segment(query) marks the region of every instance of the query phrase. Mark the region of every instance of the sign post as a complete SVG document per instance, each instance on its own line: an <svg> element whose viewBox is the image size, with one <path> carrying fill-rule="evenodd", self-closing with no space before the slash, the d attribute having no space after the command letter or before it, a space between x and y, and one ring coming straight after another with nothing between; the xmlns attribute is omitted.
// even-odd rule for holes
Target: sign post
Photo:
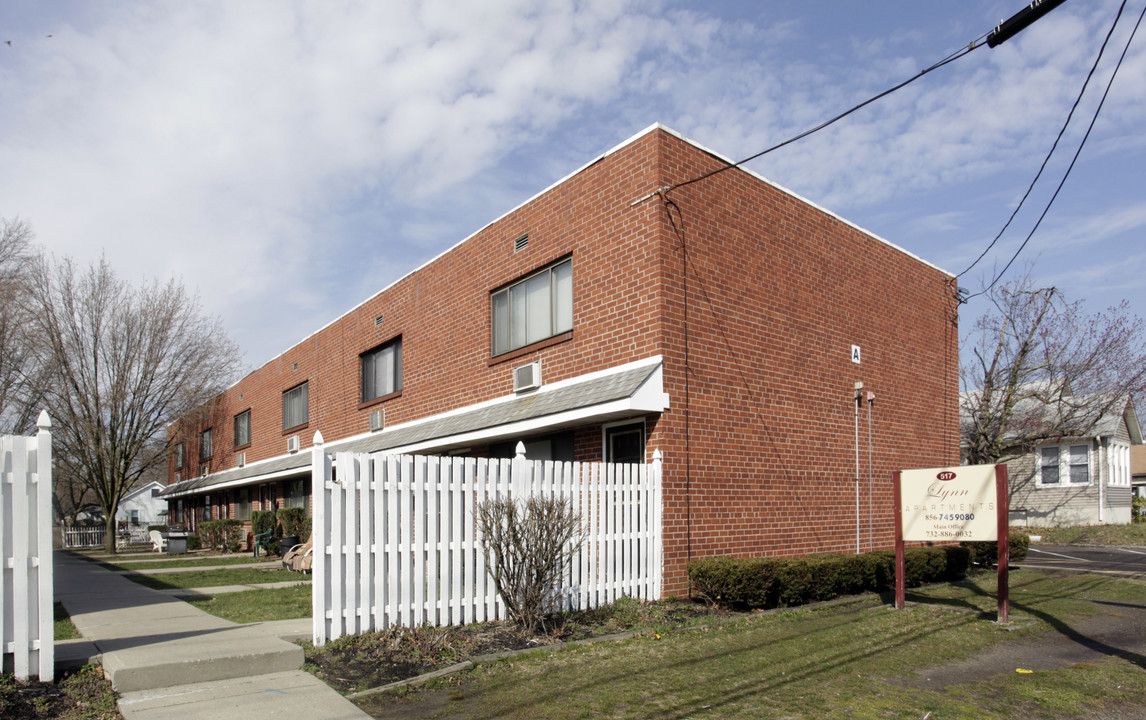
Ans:
<svg viewBox="0 0 1146 720"><path fill-rule="evenodd" d="M963 541L998 541L998 619L1002 624L1009 621L1008 569L1009 565L1009 527L1007 470L1004 464L992 465L966 466L899 471L895 474L893 492L896 505L896 609L903 609L905 602L906 571L904 549L904 541L946 542Z"/></svg>

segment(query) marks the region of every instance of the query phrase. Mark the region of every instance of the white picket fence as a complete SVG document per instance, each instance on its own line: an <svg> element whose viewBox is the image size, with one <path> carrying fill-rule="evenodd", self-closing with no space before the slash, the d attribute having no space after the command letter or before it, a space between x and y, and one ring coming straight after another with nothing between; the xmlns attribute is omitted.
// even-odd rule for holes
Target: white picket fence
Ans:
<svg viewBox="0 0 1146 720"><path fill-rule="evenodd" d="M82 526L78 527L65 528L63 532L63 548L68 549L75 549L101 547L105 545L106 526Z"/></svg>
<svg viewBox="0 0 1146 720"><path fill-rule="evenodd" d="M83 526L66 528L63 532L63 548L68 549L96 548L105 546L106 526ZM132 545L146 544L150 543L149 532L147 526L133 526L118 532L116 540L118 548L122 548Z"/></svg>
<svg viewBox="0 0 1146 720"><path fill-rule="evenodd" d="M335 638L393 626L456 625L506 618L506 610L485 567L485 558L474 509L485 498L520 498L532 494L567 497L580 514L585 538L559 590L565 609L591 608L625 596L658 599L661 593L662 547L661 462L659 450L652 465L526 461L519 445L519 458L512 460L340 453L333 459L323 451L321 434L316 434L312 462L314 493L312 587L314 644L319 645Z"/></svg>
<svg viewBox="0 0 1146 720"><path fill-rule="evenodd" d="M54 676L52 520L51 499L52 483L50 422L46 413L40 413L36 437L0 437L0 560L0 643L4 672L13 672L18 679L25 680L35 673L41 681L52 681Z"/></svg>

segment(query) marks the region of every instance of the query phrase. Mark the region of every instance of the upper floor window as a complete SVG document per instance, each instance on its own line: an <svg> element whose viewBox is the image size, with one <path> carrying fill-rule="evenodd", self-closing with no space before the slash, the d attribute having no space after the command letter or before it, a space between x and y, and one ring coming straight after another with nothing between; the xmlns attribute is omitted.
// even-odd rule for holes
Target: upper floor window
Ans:
<svg viewBox="0 0 1146 720"><path fill-rule="evenodd" d="M493 354L498 355L571 330L573 325L572 278L572 260L567 259L540 271L492 294L492 332Z"/></svg>
<svg viewBox="0 0 1146 720"><path fill-rule="evenodd" d="M283 393L283 430L288 430L308 423L308 381L288 390Z"/></svg>
<svg viewBox="0 0 1146 720"><path fill-rule="evenodd" d="M1089 444L1075 444L1073 445L1051 446L1039 448L1039 484L1046 486L1075 485L1086 485L1090 482Z"/></svg>
<svg viewBox="0 0 1146 720"><path fill-rule="evenodd" d="M234 447L240 447L251 444L251 412L249 409L234 416Z"/></svg>
<svg viewBox="0 0 1146 720"><path fill-rule="evenodd" d="M400 337L361 355L361 402L367 402L400 391L402 387L402 343Z"/></svg>
<svg viewBox="0 0 1146 720"><path fill-rule="evenodd" d="M208 429L201 432L200 436L199 451L199 460L204 461L212 457L213 453L213 436L212 429Z"/></svg>
<svg viewBox="0 0 1146 720"><path fill-rule="evenodd" d="M184 467L184 447L183 443L177 443L174 447L174 467L177 469Z"/></svg>

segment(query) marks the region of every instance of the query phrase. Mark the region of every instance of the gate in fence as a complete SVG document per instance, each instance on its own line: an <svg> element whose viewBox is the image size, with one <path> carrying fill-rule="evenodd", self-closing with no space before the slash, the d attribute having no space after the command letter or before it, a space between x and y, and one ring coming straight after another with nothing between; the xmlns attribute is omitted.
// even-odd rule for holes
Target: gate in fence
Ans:
<svg viewBox="0 0 1146 720"><path fill-rule="evenodd" d="M51 500L52 487L50 422L45 411L38 418L38 434L33 437L0 436L0 607L0 644L4 672L13 672L18 679L25 680L34 673L43 681L52 681L54 676L52 521Z"/></svg>
<svg viewBox="0 0 1146 720"><path fill-rule="evenodd" d="M607 604L623 596L658 599L661 591L662 545L661 464L659 450L652 464L619 464L528 461L520 444L517 458L511 460L342 453L333 458L323 451L321 434L316 434L312 462L314 493L312 590L315 645L335 638L393 626L468 624L507 617L488 572L474 508L486 498L522 498L532 494L567 498L582 518L583 540L561 584L558 598L564 609L581 609Z"/></svg>

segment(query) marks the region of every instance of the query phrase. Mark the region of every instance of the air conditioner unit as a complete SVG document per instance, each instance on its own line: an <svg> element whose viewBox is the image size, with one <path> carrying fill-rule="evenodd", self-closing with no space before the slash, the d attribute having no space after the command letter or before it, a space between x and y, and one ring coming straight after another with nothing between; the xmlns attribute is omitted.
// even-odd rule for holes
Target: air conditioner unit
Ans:
<svg viewBox="0 0 1146 720"><path fill-rule="evenodd" d="M383 430L385 424L385 416L384 409L379 409L369 412L369 428L371 432Z"/></svg>
<svg viewBox="0 0 1146 720"><path fill-rule="evenodd" d="M200 470L201 474L201 477L206 477L210 472L209 466L205 465L203 466L202 466Z"/></svg>
<svg viewBox="0 0 1146 720"><path fill-rule="evenodd" d="M177 483L182 481L182 473L180 472L176 472L175 475L175 482Z"/></svg>
<svg viewBox="0 0 1146 720"><path fill-rule="evenodd" d="M238 467L242 467L246 465L245 458L245 453L238 453L236 456L236 463Z"/></svg>
<svg viewBox="0 0 1146 720"><path fill-rule="evenodd" d="M299 452L300 448L300 437L297 435L288 438L288 453L295 453Z"/></svg>
<svg viewBox="0 0 1146 720"><path fill-rule="evenodd" d="M514 392L520 392L537 388L541 386L541 371L540 362L533 362L514 369L513 376Z"/></svg>

